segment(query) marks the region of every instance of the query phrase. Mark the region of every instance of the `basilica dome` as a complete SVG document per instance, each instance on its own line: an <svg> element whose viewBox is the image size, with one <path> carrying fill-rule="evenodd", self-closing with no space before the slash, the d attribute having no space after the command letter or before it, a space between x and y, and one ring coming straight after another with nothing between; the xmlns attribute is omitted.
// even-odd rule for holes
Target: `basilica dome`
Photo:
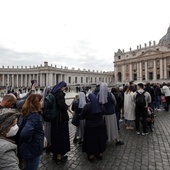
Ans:
<svg viewBox="0 0 170 170"><path fill-rule="evenodd" d="M166 46L168 45L169 47L170 43L170 26L167 31L166 35L165 35L160 39L159 44L159 45Z"/></svg>

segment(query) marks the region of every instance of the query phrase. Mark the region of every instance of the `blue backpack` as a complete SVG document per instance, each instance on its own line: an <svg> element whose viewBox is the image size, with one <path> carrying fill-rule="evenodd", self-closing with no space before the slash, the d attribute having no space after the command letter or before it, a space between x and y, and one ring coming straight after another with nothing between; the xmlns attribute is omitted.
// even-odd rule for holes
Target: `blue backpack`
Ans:
<svg viewBox="0 0 170 170"><path fill-rule="evenodd" d="M57 105L55 96L53 94L49 93L45 98L44 103L43 116L45 121L49 122L56 121L58 119L60 111L59 113L59 109Z"/></svg>

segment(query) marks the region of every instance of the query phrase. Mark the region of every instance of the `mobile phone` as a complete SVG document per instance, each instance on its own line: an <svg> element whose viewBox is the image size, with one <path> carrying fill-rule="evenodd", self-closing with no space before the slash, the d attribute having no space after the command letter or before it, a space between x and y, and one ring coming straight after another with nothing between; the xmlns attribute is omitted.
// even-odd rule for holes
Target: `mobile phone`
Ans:
<svg viewBox="0 0 170 170"><path fill-rule="evenodd" d="M31 85L35 84L36 85L37 84L37 80L31 80Z"/></svg>
<svg viewBox="0 0 170 170"><path fill-rule="evenodd" d="M31 80L31 85L35 84L34 83L34 80Z"/></svg>

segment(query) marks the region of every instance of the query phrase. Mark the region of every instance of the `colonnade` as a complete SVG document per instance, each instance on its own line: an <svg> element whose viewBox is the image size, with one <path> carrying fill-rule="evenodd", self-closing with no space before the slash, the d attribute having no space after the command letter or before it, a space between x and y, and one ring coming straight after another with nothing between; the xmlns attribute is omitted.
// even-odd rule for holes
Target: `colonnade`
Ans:
<svg viewBox="0 0 170 170"><path fill-rule="evenodd" d="M168 73L167 64L167 57L165 58L155 59L130 63L127 63L127 62L121 65L117 65L115 68L114 73L115 71L115 82L125 82L133 80L138 81L149 81L154 80L152 81L159 80L165 80L168 78L167 71ZM149 75L149 73L152 73L153 77L152 79ZM149 62L153 62L152 63L150 66ZM126 67L127 65L128 69L127 71ZM135 73L136 77L135 79L134 75ZM159 62L159 65L156 63ZM121 74L121 78L119 77ZM120 68L121 66L121 70Z"/></svg>

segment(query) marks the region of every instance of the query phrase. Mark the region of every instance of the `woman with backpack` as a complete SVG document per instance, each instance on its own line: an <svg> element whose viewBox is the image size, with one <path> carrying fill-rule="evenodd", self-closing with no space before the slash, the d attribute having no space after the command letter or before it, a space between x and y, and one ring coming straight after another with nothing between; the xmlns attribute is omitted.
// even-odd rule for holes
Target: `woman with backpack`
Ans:
<svg viewBox="0 0 170 170"><path fill-rule="evenodd" d="M70 151L70 145L69 132L69 128L68 124L69 118L67 110L68 110L68 106L65 102L65 94L64 92L67 86L67 84L63 81L58 84L59 85L54 86L52 90L51 89L51 93L55 96L57 108L59 109L59 114L57 119L55 120L57 121L52 121L51 126L51 150L53 154L53 160L56 161L57 164L60 164L66 162L68 158L67 154L66 156L65 154Z"/></svg>
<svg viewBox="0 0 170 170"><path fill-rule="evenodd" d="M23 118L22 123L20 127L20 131L19 151L20 156L25 160L25 166L26 164L25 170L37 170L38 168L41 154L42 154L44 142L44 134L42 118L41 112L42 102L42 96L39 94L31 94L26 100L23 106L21 111Z"/></svg>

